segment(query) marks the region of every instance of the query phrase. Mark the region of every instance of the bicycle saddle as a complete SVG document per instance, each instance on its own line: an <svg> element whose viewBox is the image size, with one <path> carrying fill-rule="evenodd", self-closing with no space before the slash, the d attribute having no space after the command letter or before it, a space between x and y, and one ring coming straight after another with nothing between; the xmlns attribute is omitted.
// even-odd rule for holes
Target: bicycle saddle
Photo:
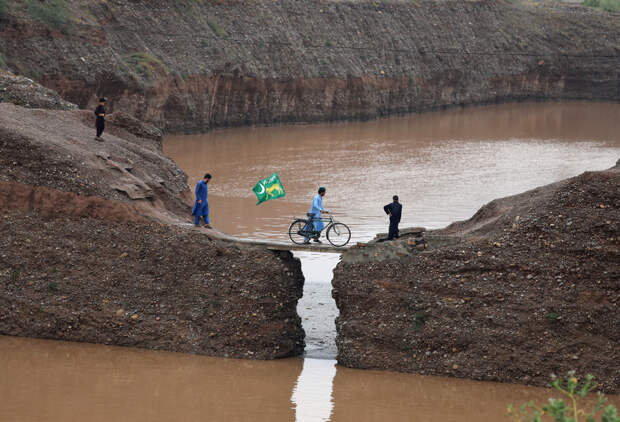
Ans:
<svg viewBox="0 0 620 422"><path fill-rule="evenodd" d="M307 215L306 213L307 217L313 217L314 215L314 213L307 213Z"/></svg>

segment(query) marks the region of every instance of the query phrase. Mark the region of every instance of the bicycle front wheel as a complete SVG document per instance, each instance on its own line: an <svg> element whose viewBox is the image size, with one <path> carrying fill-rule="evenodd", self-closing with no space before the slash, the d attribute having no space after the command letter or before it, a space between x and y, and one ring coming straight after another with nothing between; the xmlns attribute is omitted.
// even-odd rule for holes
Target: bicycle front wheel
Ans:
<svg viewBox="0 0 620 422"><path fill-rule="evenodd" d="M307 226L307 221L302 219L297 219L290 225L288 233L290 238L293 243L298 244L303 244L306 236L309 236Z"/></svg>
<svg viewBox="0 0 620 422"><path fill-rule="evenodd" d="M342 223L335 223L330 225L327 231L326 236L328 240L333 246L340 247L345 246L349 241L351 236L351 232L348 226Z"/></svg>

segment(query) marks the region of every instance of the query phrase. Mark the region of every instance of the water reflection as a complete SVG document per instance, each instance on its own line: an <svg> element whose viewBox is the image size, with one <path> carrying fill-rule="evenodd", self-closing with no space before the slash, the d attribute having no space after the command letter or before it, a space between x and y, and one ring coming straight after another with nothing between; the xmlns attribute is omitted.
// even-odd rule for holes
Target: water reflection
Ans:
<svg viewBox="0 0 620 422"><path fill-rule="evenodd" d="M333 380L336 373L336 360L306 359L304 361L303 368L295 385L291 399L295 405L296 415L295 422L320 422L329 421L333 407L332 393L333 387Z"/></svg>

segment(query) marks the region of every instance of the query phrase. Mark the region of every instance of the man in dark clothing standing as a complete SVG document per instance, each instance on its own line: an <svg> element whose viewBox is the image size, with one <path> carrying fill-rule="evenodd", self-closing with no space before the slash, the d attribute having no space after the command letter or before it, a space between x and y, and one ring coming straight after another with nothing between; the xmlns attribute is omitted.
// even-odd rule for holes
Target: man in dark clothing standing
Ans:
<svg viewBox="0 0 620 422"><path fill-rule="evenodd" d="M103 141L103 138L101 136L104 130L105 124L105 106L104 108L105 102L105 98L99 98L99 104L93 113L96 115L96 135L95 139L99 141Z"/></svg>
<svg viewBox="0 0 620 422"><path fill-rule="evenodd" d="M402 205L398 202L399 200L398 196L394 194L393 198L393 202L385 206L384 207L384 211L389 215L390 221L388 236L388 241L399 237L399 233L398 226L401 219Z"/></svg>

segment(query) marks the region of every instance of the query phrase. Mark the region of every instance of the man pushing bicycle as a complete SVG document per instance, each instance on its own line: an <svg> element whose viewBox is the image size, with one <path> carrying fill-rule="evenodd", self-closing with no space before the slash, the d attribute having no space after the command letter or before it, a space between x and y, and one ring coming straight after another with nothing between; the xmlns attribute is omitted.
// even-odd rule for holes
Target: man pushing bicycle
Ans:
<svg viewBox="0 0 620 422"><path fill-rule="evenodd" d="M323 243L319 240L320 234L324 227L323 221L320 214L325 214L329 212L323 208L323 204L322 199L326 192L326 187L319 187L318 194L314 197L308 216L312 220L310 220L314 226L314 231L315 233L312 237L314 242L319 243ZM305 245L310 243L310 238L305 236L304 241Z"/></svg>

